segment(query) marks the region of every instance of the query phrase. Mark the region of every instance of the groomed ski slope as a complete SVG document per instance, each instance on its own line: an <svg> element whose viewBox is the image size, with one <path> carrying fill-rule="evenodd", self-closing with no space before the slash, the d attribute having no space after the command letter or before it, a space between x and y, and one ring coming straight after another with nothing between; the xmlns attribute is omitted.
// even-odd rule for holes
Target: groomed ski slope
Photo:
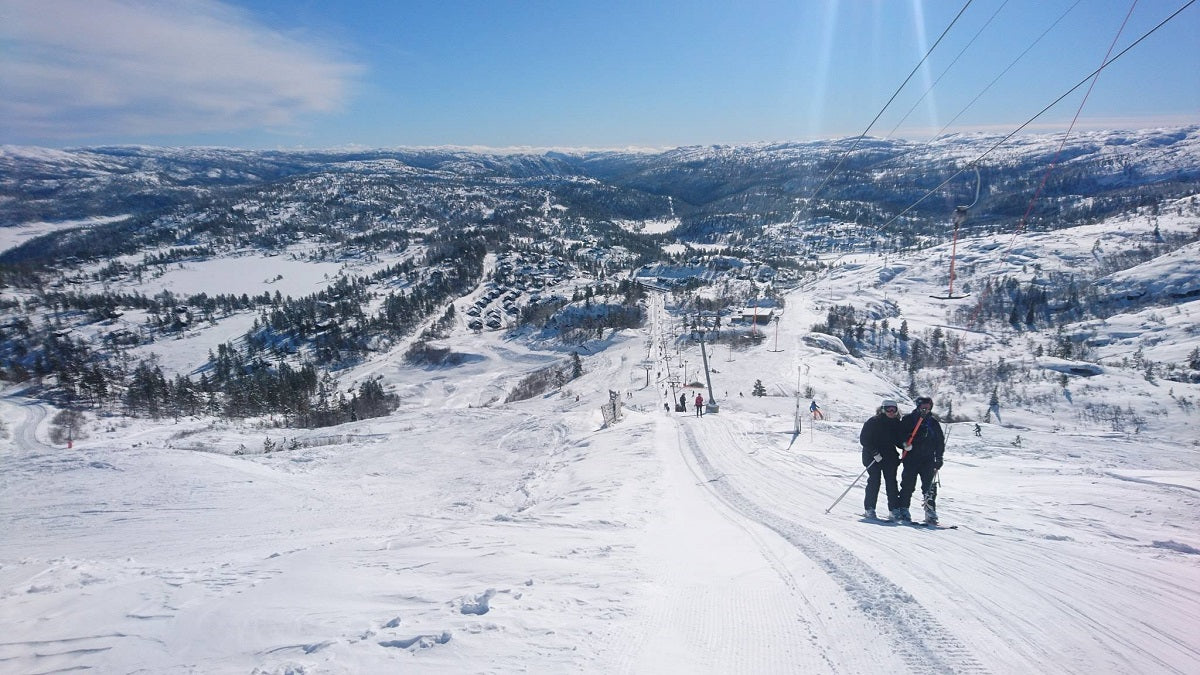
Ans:
<svg viewBox="0 0 1200 675"><path fill-rule="evenodd" d="M700 363L697 346L673 347L679 319L652 295L647 326L585 346L585 376L541 397L505 404L499 399L526 371L569 354L532 351L502 333L461 333L446 343L473 357L457 368L413 369L395 360L364 365L403 397L395 415L327 429L290 430L189 419L159 421L103 419L71 450L48 443L49 410L9 392L0 408L8 435L0 449L0 668L3 672L304 673L466 672L609 673L1193 673L1200 669L1200 468L1194 444L1197 422L1160 389L1113 372L1091 379L1087 393L1039 410L1003 409L1010 426L984 424L982 438L971 435L972 423L951 425L938 509L951 531L861 522L861 483L829 514L824 512L862 470L856 437L881 397L908 399L870 363L808 346L802 338L832 302L869 301L880 291L857 283L878 273L882 263L869 260L789 296L778 342L709 355L720 412L702 417L664 410L663 361ZM1077 414L1086 401L1157 406L1167 411L1136 434L1098 427ZM794 425L796 379L814 388L827 420ZM944 321L940 309L897 280L889 289L910 316ZM626 408L621 421L604 429L598 407L616 390ZM1171 384L1173 397L1196 396L1195 385ZM262 454L265 437L295 448ZM751 397L754 380L762 378L771 396Z"/></svg>

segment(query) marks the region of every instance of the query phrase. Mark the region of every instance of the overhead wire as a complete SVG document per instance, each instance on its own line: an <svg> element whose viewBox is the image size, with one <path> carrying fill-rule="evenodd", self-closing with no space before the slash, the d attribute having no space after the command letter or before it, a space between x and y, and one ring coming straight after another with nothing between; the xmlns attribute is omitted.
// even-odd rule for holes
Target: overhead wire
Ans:
<svg viewBox="0 0 1200 675"><path fill-rule="evenodd" d="M891 138L912 113L937 85L995 19L1010 0L1004 0L983 25L978 30L975 34L963 47L954 58L913 104L900 120L896 124L888 134L886 138Z"/></svg>
<svg viewBox="0 0 1200 675"><path fill-rule="evenodd" d="M876 232L880 231L969 168L973 168L978 171L977 164L985 157L1068 95L1090 80L1091 84L1084 96L1050 166L1044 174L1041 182L1030 202L1005 252L1001 254L1001 260L1006 259L1013 246L1049 177L1055 167L1063 149L1102 71L1192 5L1197 0L1189 0L1179 8L1114 56L1111 55L1139 0L1133 0L1128 12L1103 59L1101 65L1077 84L994 145L962 169L919 199L903 211L879 227ZM985 288L967 322L968 326L974 324L983 308L987 293ZM934 396L940 388L940 381L935 383Z"/></svg>
<svg viewBox="0 0 1200 675"><path fill-rule="evenodd" d="M1050 175L1056 168L1066 143L1070 137L1082 111L1094 88L1104 64L1109 63L1109 58L1136 7L1138 0L1133 0L1128 12L1103 59L1101 68L1096 71L1095 76L1091 78L1091 83L1080 102L1075 114L1062 139L1051 162L1043 174L1041 181L1030 200L1028 205L1017 227L1014 231L1007 247L1000 257L1002 265L1007 258L1013 247L1017 238L1024 230L1026 223L1046 184ZM982 309L983 301L986 297L986 293L980 299L971 317L970 323L974 323Z"/></svg>
<svg viewBox="0 0 1200 675"><path fill-rule="evenodd" d="M1100 67L1096 68L1086 79L1091 79L1092 84L1088 85L1087 90L1079 103L1079 107L1075 109L1075 115L1063 136L1062 141L1058 146L1057 154L1056 152L1053 160L1051 160L1050 165L1043 174L1042 181L1038 187L1037 191L1034 191L1033 196L1030 200L1030 204L1025 211L1025 216L1022 216L1018 228L1013 234L1012 239L1009 239L1008 249L1001 254L1001 263L1008 258L1009 251L1012 251L1016 239L1025 225L1025 221L1033 209L1033 205L1037 200L1042 190L1058 162L1058 158L1062 153L1062 149L1067 145L1067 140L1074 129L1075 125L1079 120L1079 115L1084 111L1084 107L1087 103L1087 99L1092 93L1092 89L1096 88L1096 84L1100 78L1100 74L1115 58L1110 60L1109 57L1112 53L1112 49L1116 47L1117 40L1120 40L1121 35L1129 21L1129 17L1133 15L1134 8L1138 5L1138 0L1133 0L1133 4L1129 4L1129 10L1121 23L1121 28L1117 29L1116 35L1112 36L1112 41L1109 45L1108 52L1104 52L1104 57L1100 62ZM976 304L970 318L967 322L968 326L975 323L979 316L979 312L983 310L983 306L984 300L988 294L988 289L984 288L984 294L979 299ZM954 278L953 257L950 266L950 283L953 289ZM1121 53L1116 55L1119 56L1125 52L1128 52L1129 48L1141 41L1141 37L1139 40L1134 42ZM958 223L955 223L955 240L958 239ZM940 384L935 389L935 393L941 389ZM1072 90L1073 91L1080 85L1076 84ZM1049 108L1045 108L1041 111L1044 113ZM1185 4L1180 11L1187 7ZM1158 26L1151 31L1158 30ZM1172 18L1176 15L1172 13ZM1026 125L1031 123L1027 121ZM1062 100L1061 96L1058 101ZM1142 38L1146 37L1145 34ZM1163 24L1159 24L1161 27Z"/></svg>
<svg viewBox="0 0 1200 675"><path fill-rule="evenodd" d="M929 142L931 142L940 136L989 90L1030 51L1074 9L1083 0L1076 0L1021 53L1012 61L986 86L931 138Z"/></svg>
<svg viewBox="0 0 1200 675"><path fill-rule="evenodd" d="M946 28L888 100L863 132L857 136L851 146L843 152L835 166L827 173L822 181L808 198L810 202L817 197L832 177L840 168L850 153L854 150L900 93L945 37L970 5L973 0L967 0L951 22ZM793 217L792 222L796 220L798 213Z"/></svg>
<svg viewBox="0 0 1200 675"><path fill-rule="evenodd" d="M909 155L918 150L929 147L936 140L978 101L985 94L1018 63L1068 15L1083 0L1077 0L1065 10L1036 38L983 88L928 140L922 144L869 166L868 170L886 165Z"/></svg>
<svg viewBox="0 0 1200 675"><path fill-rule="evenodd" d="M1197 1L1188 0L1185 4L1164 19L1114 56L1106 60L1097 68L1087 75L1080 81L973 160L919 198L903 210L875 229L879 233L967 170L972 169L987 156L1091 79L1161 28Z"/></svg>

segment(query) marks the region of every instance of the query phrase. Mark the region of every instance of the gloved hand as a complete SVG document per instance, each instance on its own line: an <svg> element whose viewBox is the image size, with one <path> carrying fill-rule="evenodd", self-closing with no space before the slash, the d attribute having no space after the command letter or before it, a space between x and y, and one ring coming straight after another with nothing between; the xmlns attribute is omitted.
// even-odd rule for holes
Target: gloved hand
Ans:
<svg viewBox="0 0 1200 675"><path fill-rule="evenodd" d="M881 453L877 452L873 455L873 459L878 463L882 463L883 459Z"/></svg>
<svg viewBox="0 0 1200 675"><path fill-rule="evenodd" d="M907 442L904 446L904 453L906 454L912 451L912 444Z"/></svg>
<svg viewBox="0 0 1200 675"><path fill-rule="evenodd" d="M943 464L943 459L940 457L934 459L934 465L935 469L940 470Z"/></svg>

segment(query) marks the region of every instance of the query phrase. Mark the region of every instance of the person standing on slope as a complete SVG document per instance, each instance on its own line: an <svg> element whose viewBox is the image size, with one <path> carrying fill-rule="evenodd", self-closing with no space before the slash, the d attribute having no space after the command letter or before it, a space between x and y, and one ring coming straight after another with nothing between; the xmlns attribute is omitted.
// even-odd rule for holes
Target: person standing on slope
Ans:
<svg viewBox="0 0 1200 675"><path fill-rule="evenodd" d="M703 416L703 411L704 399L702 395L698 393L695 398L694 403L696 416L701 417Z"/></svg>
<svg viewBox="0 0 1200 675"><path fill-rule="evenodd" d="M885 488L888 509L893 519L898 519L899 511L897 472L900 462L899 451L907 439L898 414L898 404L894 400L884 399L876 414L865 422L860 433L860 443L862 447L862 462L868 472L864 502L864 516L876 519L876 507L881 480Z"/></svg>
<svg viewBox="0 0 1200 675"><path fill-rule="evenodd" d="M932 413L933 401L928 397L918 397L916 401L916 409L901 420L901 427L906 439L899 498L900 519L911 522L910 506L918 475L921 480L926 524L937 524L935 475L942 465L945 446L945 437L939 422Z"/></svg>

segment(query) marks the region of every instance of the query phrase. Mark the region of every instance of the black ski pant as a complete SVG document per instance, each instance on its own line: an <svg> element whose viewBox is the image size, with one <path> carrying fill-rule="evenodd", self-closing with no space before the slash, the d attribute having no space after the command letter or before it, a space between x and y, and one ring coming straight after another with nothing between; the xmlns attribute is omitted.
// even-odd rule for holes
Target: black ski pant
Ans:
<svg viewBox="0 0 1200 675"><path fill-rule="evenodd" d="M867 467L868 477L864 499L864 509L871 510L876 508L879 490L882 481L884 486L889 513L892 509L898 508L899 498L899 489L897 481L898 457L888 457L885 453L883 462L874 462Z"/></svg>
<svg viewBox="0 0 1200 675"><path fill-rule="evenodd" d="M930 507L935 509L936 489L934 478L936 471L933 458L920 458L910 455L904 459L902 475L900 484L899 507L906 509L910 508L912 495L919 475L924 501Z"/></svg>

